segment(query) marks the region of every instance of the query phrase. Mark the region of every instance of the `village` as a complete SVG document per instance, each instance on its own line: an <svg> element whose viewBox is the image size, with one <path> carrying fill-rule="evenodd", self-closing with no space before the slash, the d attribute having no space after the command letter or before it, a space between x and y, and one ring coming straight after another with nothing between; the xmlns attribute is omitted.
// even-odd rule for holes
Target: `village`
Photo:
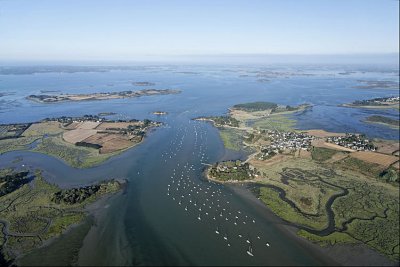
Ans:
<svg viewBox="0 0 400 267"><path fill-rule="evenodd" d="M376 151L377 148L376 148L372 142L363 135L351 134L348 133L344 136L327 137L327 142L336 144L337 145L348 148L358 151Z"/></svg>
<svg viewBox="0 0 400 267"><path fill-rule="evenodd" d="M392 96L388 97L382 97L365 100L357 100L351 103L350 106L383 106L394 105L398 105L400 101L400 97L398 96Z"/></svg>
<svg viewBox="0 0 400 267"><path fill-rule="evenodd" d="M260 160L265 160L271 157L284 151L290 151L290 152L298 150L309 150L311 147L311 143L315 137L304 133L290 132L282 132L275 130L268 130L262 132L266 134L266 138L271 144L261 146L260 153L256 156Z"/></svg>

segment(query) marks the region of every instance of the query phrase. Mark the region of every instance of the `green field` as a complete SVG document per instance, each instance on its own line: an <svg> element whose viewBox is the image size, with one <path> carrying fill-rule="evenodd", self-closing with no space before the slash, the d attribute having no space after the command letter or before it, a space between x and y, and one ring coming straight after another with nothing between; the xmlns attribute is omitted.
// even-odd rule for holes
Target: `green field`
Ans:
<svg viewBox="0 0 400 267"><path fill-rule="evenodd" d="M241 150L243 146L242 141L243 143L243 138L244 132L240 130L229 128L219 128L219 133L222 140L224 144L225 148L236 151L240 151Z"/></svg>
<svg viewBox="0 0 400 267"><path fill-rule="evenodd" d="M325 161L329 159L339 151L331 149L319 147L313 147L311 151L311 155L313 160L315 160L321 162Z"/></svg>
<svg viewBox="0 0 400 267"><path fill-rule="evenodd" d="M275 109L279 106L275 103L269 102L253 102L249 103L237 104L233 106L234 109L238 109L247 111L251 112L255 111L259 111L273 109Z"/></svg>
<svg viewBox="0 0 400 267"><path fill-rule="evenodd" d="M296 124L296 120L289 118L285 115L281 114L274 114L267 117L265 117L261 119L254 121L253 127L256 128L269 130L288 131L293 131Z"/></svg>

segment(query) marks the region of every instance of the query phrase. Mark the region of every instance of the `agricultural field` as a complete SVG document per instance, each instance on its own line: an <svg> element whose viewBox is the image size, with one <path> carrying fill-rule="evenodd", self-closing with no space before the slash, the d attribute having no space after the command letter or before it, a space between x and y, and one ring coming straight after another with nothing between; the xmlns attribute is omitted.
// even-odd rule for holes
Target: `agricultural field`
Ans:
<svg viewBox="0 0 400 267"><path fill-rule="evenodd" d="M385 167L388 167L399 160L399 158L395 156L387 155L379 153L376 153L368 151L356 151L358 152L350 153L350 156L363 161L381 165Z"/></svg>
<svg viewBox="0 0 400 267"><path fill-rule="evenodd" d="M149 128L159 126L159 123L147 120L141 121L134 120L130 121L101 121L97 117L86 115L81 118L60 117L56 119L47 119L37 123L27 124L18 128L24 129L24 133L19 133L18 138L7 138L0 141L0 153L16 150L29 150L54 156L63 160L73 167L83 168L92 166L101 163L110 157L122 152L131 147L141 142ZM0 129L8 129L7 131L16 127L15 125L10 125L6 126L2 125Z"/></svg>
<svg viewBox="0 0 400 267"><path fill-rule="evenodd" d="M92 129L75 129L73 130L67 131L63 133L63 139L67 142L73 144L80 142L93 135L97 133L97 131Z"/></svg>

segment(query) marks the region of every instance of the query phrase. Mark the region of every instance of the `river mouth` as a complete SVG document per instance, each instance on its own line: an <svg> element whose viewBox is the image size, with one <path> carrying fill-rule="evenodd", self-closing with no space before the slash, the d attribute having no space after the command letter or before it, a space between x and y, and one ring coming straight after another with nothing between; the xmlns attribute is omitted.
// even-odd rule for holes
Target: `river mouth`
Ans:
<svg viewBox="0 0 400 267"><path fill-rule="evenodd" d="M62 243L74 248L74 255L69 258L80 265L144 265L235 265L296 264L319 265L331 261L310 252L310 248L303 248L298 241L283 233L276 221L265 217L264 210L253 206L254 197L250 199L239 194L230 187L207 181L203 175L205 164L213 163L227 155L225 151L217 130L208 124L191 120L185 116L177 116L168 127L158 129L141 144L99 166L88 169L76 169L69 167L62 162L44 155L30 152L11 152L0 156L10 162L14 157L22 157L22 161L16 163L43 169L45 178L62 186L67 187L113 177L125 177L128 181L126 189L99 207L94 223L79 242L64 237L47 248L56 250ZM41 250L21 259L21 263L43 258ZM246 253L251 245L253 257ZM72 177L66 184L67 173ZM228 154L233 158L240 154ZM72 231L65 236L76 233ZM55 264L53 260L48 265ZM60 260L62 266L65 262Z"/></svg>

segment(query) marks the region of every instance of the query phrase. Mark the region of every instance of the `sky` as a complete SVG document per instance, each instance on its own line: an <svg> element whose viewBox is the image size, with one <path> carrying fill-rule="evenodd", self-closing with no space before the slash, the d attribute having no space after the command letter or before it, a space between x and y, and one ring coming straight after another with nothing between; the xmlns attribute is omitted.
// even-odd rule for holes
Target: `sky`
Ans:
<svg viewBox="0 0 400 267"><path fill-rule="evenodd" d="M18 60L135 60L174 57L232 55L315 55L386 54L399 52L399 0L192 0L8 0L0 0L0 61Z"/></svg>

